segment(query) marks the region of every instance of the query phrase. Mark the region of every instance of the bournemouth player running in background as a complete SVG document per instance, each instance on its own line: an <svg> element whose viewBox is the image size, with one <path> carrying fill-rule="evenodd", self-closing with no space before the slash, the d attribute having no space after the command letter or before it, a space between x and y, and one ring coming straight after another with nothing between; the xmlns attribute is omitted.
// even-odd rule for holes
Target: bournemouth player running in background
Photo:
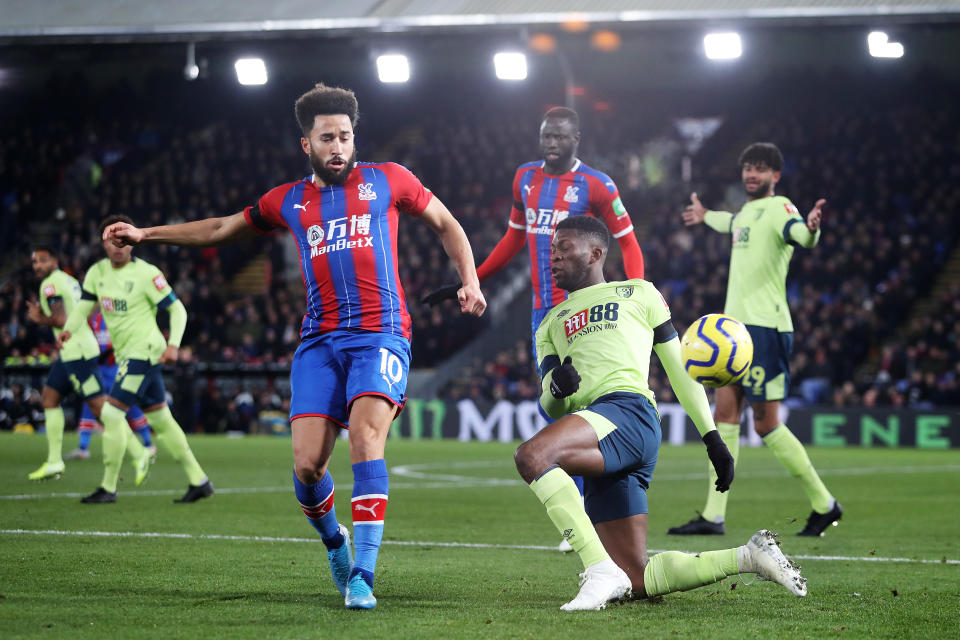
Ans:
<svg viewBox="0 0 960 640"><path fill-rule="evenodd" d="M719 475L715 491L727 491L734 476L734 461L715 428L704 389L684 372L679 342L667 304L653 285L641 279L604 283L603 264L610 239L606 227L596 219L575 216L559 223L552 244L552 268L556 284L571 295L547 314L536 335L542 384L541 404L556 420L519 447L515 457L518 471L544 505L551 520L581 558L584 569L579 594L561 608L565 610L594 610L631 593L640 598L691 589L740 573L754 573L779 583L798 596L806 595L805 581L780 552L771 533L761 529L744 546L694 555L672 551L648 559L646 547L648 511L646 495L658 456L662 432L653 394L647 383L651 353L656 352L680 401L701 434L712 466ZM582 474L586 480L583 505L570 477L572 473Z"/></svg>
<svg viewBox="0 0 960 640"><path fill-rule="evenodd" d="M304 513L324 541L336 587L345 595L346 608L371 609L377 605L373 592L375 566L382 538L389 491L384 451L390 424L404 404L410 360L411 323L397 268L397 229L401 213L421 219L438 236L464 284L456 292L462 312L480 316L487 307L477 281L471 248L462 228L443 204L401 165L357 162L354 139L359 107L353 92L320 84L297 99L295 110L302 132L301 145L314 171L306 178L274 188L241 213L184 224L141 229L119 224L105 230L104 239L121 244L148 242L197 246L214 245L280 228L288 229L298 250L308 306L291 372L291 419L295 491ZM338 433L348 427L353 479L352 511L356 556L354 563L348 530L338 523L334 507L334 484L327 467Z"/></svg>
<svg viewBox="0 0 960 640"><path fill-rule="evenodd" d="M542 160L525 163L516 170L512 189L513 203L505 235L477 269L478 276L481 282L500 271L527 245L533 294L531 322L531 335L535 334L543 318L556 305L565 300L568 294L554 283L550 270L550 248L554 229L558 223L569 216L590 215L603 221L619 244L623 257L624 268L628 278L644 278L643 256L629 215L622 203L616 185L609 176L588 166L576 157L580 138L579 117L575 110L557 106L547 111L540 126L539 143ZM430 293L423 301L432 304L455 294L455 285L449 285ZM562 540L559 550L570 551L570 545ZM582 479L575 477L578 488L582 490ZM540 362L533 343L534 362Z"/></svg>
<svg viewBox="0 0 960 640"><path fill-rule="evenodd" d="M718 232L732 234L732 247L725 312L745 324L754 343L754 360L748 373L737 384L717 389L715 415L717 428L736 459L739 449L740 418L747 399L753 410L754 428L780 462L800 482L813 508L799 536L817 536L842 517L842 508L827 489L813 467L803 446L779 417L780 402L787 396L789 388L789 363L793 346L793 327L785 286L789 263L795 247L812 248L819 241L823 199L818 200L805 221L788 198L775 195L774 189L781 176L783 157L775 144L754 142L740 156L741 175L748 201L737 214L706 210L694 192L682 216L686 226L703 223ZM701 515L683 525L669 529L670 534L723 534L727 495L709 491L705 507Z"/></svg>
<svg viewBox="0 0 960 640"><path fill-rule="evenodd" d="M98 360L98 367L105 389L109 389L115 380L117 369L117 365L109 332L102 314L98 311L88 318L88 322L98 342L100 353ZM89 406L85 404L78 425L78 431L79 439L77 448L66 455L64 459L88 459L90 455L89 448L92 435L99 423ZM156 450L152 443L150 427L140 407L134 405L127 413L126 418L130 428L139 435L144 446L155 456Z"/></svg>
<svg viewBox="0 0 960 640"><path fill-rule="evenodd" d="M163 448L181 467L190 481L187 491L177 502L192 502L213 494L213 486L196 460L179 425L168 408L162 374L162 364L177 362L180 342L187 322L187 313L160 271L155 266L132 256L132 247L103 242L107 257L92 265L84 278L82 300L70 314L59 340L68 345L72 333L87 328L86 317L98 303L112 338L118 364L116 377L100 416L104 429L103 439L104 473L101 486L82 501L89 503L115 503L120 466L126 450L137 465L136 485L142 483L149 469L151 454L128 429L126 414L132 406L140 406ZM170 337L166 340L157 325L156 314L159 308L170 314ZM129 217L116 215L106 218L100 225L101 233L112 223L130 223Z"/></svg>
<svg viewBox="0 0 960 640"><path fill-rule="evenodd" d="M74 340L60 347L59 356L52 366L42 393L48 451L47 459L41 467L27 476L33 481L61 475L65 468L62 453L62 442L64 430L64 415L60 404L63 398L73 392L79 393L94 415L99 415L104 401L104 385L97 369L98 348L96 338L88 325L78 330ZM39 304L28 301L28 317L30 321L52 328L55 338L59 337L68 317L80 303L81 289L76 279L59 269L57 254L50 246L37 246L32 253L32 267L35 275L40 279Z"/></svg>

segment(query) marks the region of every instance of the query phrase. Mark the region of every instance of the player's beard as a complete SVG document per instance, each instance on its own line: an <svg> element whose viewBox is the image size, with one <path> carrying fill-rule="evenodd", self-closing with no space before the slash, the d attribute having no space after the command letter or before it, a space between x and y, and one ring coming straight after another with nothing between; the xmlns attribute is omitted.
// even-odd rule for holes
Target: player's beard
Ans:
<svg viewBox="0 0 960 640"><path fill-rule="evenodd" d="M757 199L765 197L769 194L772 184L770 180L758 183L756 187L752 188L744 184L745 191L749 198L753 199Z"/></svg>
<svg viewBox="0 0 960 640"><path fill-rule="evenodd" d="M357 150L354 148L354 152L343 168L338 171L328 168L324 162L312 152L309 157L311 166L316 176L326 185L341 185L345 183L356 163L357 155Z"/></svg>

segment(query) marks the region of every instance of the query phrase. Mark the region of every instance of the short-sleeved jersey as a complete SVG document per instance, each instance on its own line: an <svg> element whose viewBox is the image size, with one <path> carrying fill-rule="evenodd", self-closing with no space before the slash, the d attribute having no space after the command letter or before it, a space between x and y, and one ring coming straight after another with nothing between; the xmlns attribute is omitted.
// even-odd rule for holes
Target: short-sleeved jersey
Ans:
<svg viewBox="0 0 960 640"><path fill-rule="evenodd" d="M671 319L670 310L656 287L646 280L634 279L599 284L575 291L548 313L535 334L541 377L569 356L581 377L579 390L566 399L566 413L580 410L604 395L615 392L639 393L655 403L654 395L648 386L650 357L654 342L654 330Z"/></svg>
<svg viewBox="0 0 960 640"><path fill-rule="evenodd" d="M244 210L246 222L261 234L281 226L289 229L297 245L306 294L306 311L301 328L301 339L339 329L357 329L395 334L410 339L411 322L399 276L397 261L397 229L400 211L416 216L423 212L433 196L410 171L395 163L357 163L344 184L321 187L315 184L313 176L276 187L260 198L257 204Z"/></svg>
<svg viewBox="0 0 960 640"><path fill-rule="evenodd" d="M118 269L113 268L108 258L100 260L89 269L83 283L83 293L85 298L97 300L113 343L116 360L138 359L155 364L167 346L167 342L157 325L156 318L157 308L165 308L177 299L160 270L156 266L135 257L130 262Z"/></svg>
<svg viewBox="0 0 960 640"><path fill-rule="evenodd" d="M786 294L786 278L795 243L790 237L790 227L795 224L805 224L804 220L790 200L782 196L773 196L747 202L731 220L732 247L725 309L725 313L746 324L777 329L782 332L793 332L793 326Z"/></svg>
<svg viewBox="0 0 960 640"><path fill-rule="evenodd" d="M69 316L81 298L81 287L76 279L59 269L55 269L41 282L39 300L40 308L44 315L48 317L52 316L51 305L58 300L63 303L66 316ZM99 353L95 337L88 326L80 330L65 343L60 351L60 358L65 361L95 358ZM61 333L62 328L52 327L55 338Z"/></svg>
<svg viewBox="0 0 960 640"><path fill-rule="evenodd" d="M101 356L104 354L109 354L105 360L101 359L101 365L112 365L116 363L112 342L105 320L101 312L99 311L88 317L87 321L97 341Z"/></svg>
<svg viewBox="0 0 960 640"><path fill-rule="evenodd" d="M532 162L521 165L516 172L513 183L514 202L509 223L510 227L526 231L530 258L534 309L549 309L567 298L567 292L555 286L550 269L550 247L555 227L562 220L571 215L592 215L603 220L615 239L633 231L632 221L622 203L616 185L609 176L586 165L577 159L572 169L563 175L545 174L543 161Z"/></svg>

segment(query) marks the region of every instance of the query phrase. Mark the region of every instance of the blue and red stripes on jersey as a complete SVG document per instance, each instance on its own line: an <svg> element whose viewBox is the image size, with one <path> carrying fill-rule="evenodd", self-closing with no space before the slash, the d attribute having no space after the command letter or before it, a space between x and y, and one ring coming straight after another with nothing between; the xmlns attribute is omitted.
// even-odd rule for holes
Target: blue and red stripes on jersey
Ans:
<svg viewBox="0 0 960 640"><path fill-rule="evenodd" d="M276 187L260 198L257 204L244 210L246 222L260 234L279 227L287 227L296 241L306 293L307 311L302 322L301 339L339 329L358 329L399 335L410 339L411 323L397 267L397 230L400 211L416 216L422 213L433 196L410 171L395 163L357 163L344 185L320 187L314 181L313 176Z"/></svg>
<svg viewBox="0 0 960 640"><path fill-rule="evenodd" d="M101 362L102 365L112 365L116 364L115 357L112 351L112 341L102 314L98 311L93 315L88 317L87 321L97 339L101 354L109 352L106 360Z"/></svg>
<svg viewBox="0 0 960 640"><path fill-rule="evenodd" d="M530 257L534 309L549 309L566 299L567 292L555 286L550 269L550 247L555 226L560 220L573 215L592 215L604 220L614 238L619 238L633 231L633 225L619 198L617 187L609 176L586 165L577 159L571 170L563 175L545 174L543 160L521 165L516 172L513 185L514 204L511 213L509 226L526 231Z"/></svg>

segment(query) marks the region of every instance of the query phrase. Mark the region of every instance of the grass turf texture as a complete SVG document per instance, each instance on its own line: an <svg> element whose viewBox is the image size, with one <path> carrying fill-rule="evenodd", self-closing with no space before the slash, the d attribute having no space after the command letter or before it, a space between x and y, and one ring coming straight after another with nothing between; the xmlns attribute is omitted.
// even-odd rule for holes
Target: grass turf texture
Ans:
<svg viewBox="0 0 960 640"><path fill-rule="evenodd" d="M102 471L98 437L91 460L68 462L64 478L35 484L25 479L46 455L44 437L0 433L0 636L7 638L271 638L316 637L576 638L599 633L605 637L802 638L956 638L960 632L960 565L946 561L960 558L956 507L960 462L957 452L866 449L813 449L810 456L846 509L843 521L820 539L796 538L810 510L800 488L764 449L742 449L729 510L726 537L666 537L666 528L687 521L703 503L706 456L701 446L663 447L650 493L650 549L708 550L741 545L760 527L779 531L787 555L867 557L875 560L800 559L810 592L803 600L770 583L741 584L736 578L655 602L631 602L599 612L564 613L558 607L577 593L578 558L552 551L560 539L532 492L521 483L512 465L513 444L390 440L391 495L375 590L380 605L372 612L345 611L330 578L322 543L301 514L292 491L290 441L282 438L191 437L191 445L219 491L213 498L182 506L171 502L187 488L184 476L163 451L146 485L135 490L129 463L125 463L118 502L113 505L81 505L78 498L96 488ZM337 512L349 527L350 474L345 443L339 444L330 468L338 484ZM453 547L434 543L538 545L545 549ZM105 537L77 534L96 531L136 534ZM891 557L935 560L931 563L883 561ZM283 540L205 538L200 536L266 537ZM26 533L15 530L72 532L65 535ZM76 435L67 433L64 450L72 448Z"/></svg>

